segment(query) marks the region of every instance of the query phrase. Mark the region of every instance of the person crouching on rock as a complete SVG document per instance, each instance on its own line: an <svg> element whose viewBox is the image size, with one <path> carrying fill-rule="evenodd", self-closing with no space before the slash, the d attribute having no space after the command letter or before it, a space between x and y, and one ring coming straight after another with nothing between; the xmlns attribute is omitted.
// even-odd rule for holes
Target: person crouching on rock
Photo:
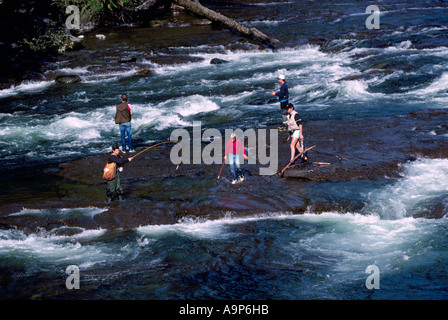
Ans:
<svg viewBox="0 0 448 320"><path fill-rule="evenodd" d="M114 179L107 182L107 202L109 203L112 201L114 194L117 194L119 198L119 202L123 200L122 195L123 197L123 189L121 185L120 177L120 173L123 169L123 165L133 160L133 157L123 158L119 155L120 151L118 145L112 145L112 154L108 158L107 163L116 163L115 170L115 174Z"/></svg>
<svg viewBox="0 0 448 320"><path fill-rule="evenodd" d="M296 148L301 154L303 151L303 129L302 120L298 113L294 109L294 105L289 102L287 109L288 114L287 117L287 124L289 133L292 138L291 145L290 143L291 157L290 162L294 161L295 156L295 152ZM300 144L299 142L300 139Z"/></svg>
<svg viewBox="0 0 448 320"><path fill-rule="evenodd" d="M233 178L232 184L237 183L238 176L241 182L245 180L240 168L239 155L241 149L243 152L244 160L248 160L245 150L240 140L236 140L236 134L232 133L229 140L227 142L224 157L225 162L229 154L229 162ZM235 168L236 165L236 170Z"/></svg>

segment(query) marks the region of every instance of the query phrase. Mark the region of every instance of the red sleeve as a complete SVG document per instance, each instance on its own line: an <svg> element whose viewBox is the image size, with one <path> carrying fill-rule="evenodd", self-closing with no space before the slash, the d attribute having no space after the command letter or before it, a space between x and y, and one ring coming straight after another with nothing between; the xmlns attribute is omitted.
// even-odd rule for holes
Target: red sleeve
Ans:
<svg viewBox="0 0 448 320"><path fill-rule="evenodd" d="M128 110L131 111L130 107L131 106L127 105Z"/></svg>

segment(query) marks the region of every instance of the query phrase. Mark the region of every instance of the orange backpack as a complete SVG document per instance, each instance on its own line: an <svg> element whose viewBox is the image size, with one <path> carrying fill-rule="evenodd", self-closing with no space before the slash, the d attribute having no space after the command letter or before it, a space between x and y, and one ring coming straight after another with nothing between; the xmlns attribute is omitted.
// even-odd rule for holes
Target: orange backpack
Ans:
<svg viewBox="0 0 448 320"><path fill-rule="evenodd" d="M114 179L115 177L115 173L116 163L114 162L110 163L107 163L103 170L103 179L109 181Z"/></svg>

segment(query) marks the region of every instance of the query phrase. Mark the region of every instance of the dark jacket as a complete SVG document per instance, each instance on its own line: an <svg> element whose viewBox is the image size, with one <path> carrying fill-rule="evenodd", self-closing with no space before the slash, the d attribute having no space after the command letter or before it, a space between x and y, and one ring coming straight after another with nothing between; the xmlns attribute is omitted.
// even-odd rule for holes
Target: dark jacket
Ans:
<svg viewBox="0 0 448 320"><path fill-rule="evenodd" d="M129 162L129 159L120 157L121 156L110 155L107 162L110 163L115 162L117 164L117 168L118 167L122 166L128 162Z"/></svg>
<svg viewBox="0 0 448 320"><path fill-rule="evenodd" d="M128 106L127 102L123 102L119 104L116 107L115 123L118 124L129 122L131 121L131 113L128 107Z"/></svg>
<svg viewBox="0 0 448 320"><path fill-rule="evenodd" d="M275 95L279 97L279 101L281 102L285 100L288 100L289 98L288 86L287 85L285 81L281 86L280 89L280 91L275 94Z"/></svg>

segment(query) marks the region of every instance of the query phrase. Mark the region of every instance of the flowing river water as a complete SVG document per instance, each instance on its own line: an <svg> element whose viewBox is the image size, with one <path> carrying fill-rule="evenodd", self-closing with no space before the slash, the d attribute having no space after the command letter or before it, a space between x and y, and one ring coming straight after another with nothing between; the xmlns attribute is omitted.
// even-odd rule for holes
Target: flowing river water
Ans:
<svg viewBox="0 0 448 320"><path fill-rule="evenodd" d="M71 188L70 182L43 174L41 168L51 169L61 163L109 151L112 140L119 142L119 132L113 120L120 93L128 93L134 113L133 136L137 148L168 138L174 129L191 127L194 121L201 121L203 128L261 128L279 124L278 101L264 92L278 89L277 76L285 73L290 90L290 102L294 103L305 121L398 116L431 108L445 109L448 105L448 4L436 1L389 1L380 4L381 20L380 30L368 30L365 25L367 5L361 2L273 1L245 0L237 6L213 4L213 8L279 39L281 44L277 50L267 49L227 31L209 26L177 25L166 29L125 27L98 31L107 35L105 40L96 39L94 33L85 35L85 49L64 54L61 58L48 64L41 80L28 81L0 91L0 156L2 204L43 203L68 195L57 188ZM306 193L311 197L330 197L341 202L341 210L297 215L285 210L271 211L247 217L229 216L218 220L185 218L174 224L146 225L131 229L90 229L58 227L27 232L18 227L1 225L0 234L0 291L2 298L131 299L448 299L448 227L446 218L430 219L433 209L446 214L448 203L448 159L419 159L401 164L400 177L298 184L297 194ZM39 219L92 219L106 210L106 205L79 208L19 209L9 216ZM69 290L65 287L66 269L70 265L78 265L81 276L81 290ZM380 271L380 290L366 289L366 268L374 264ZM55 74L76 74L82 79L81 83L65 86L54 83ZM197 182L188 186L191 193L207 187ZM121 57L136 57L136 63L118 63ZM227 60L223 65L209 64L212 58ZM150 75L141 76L141 71L153 70ZM270 191L273 196L283 188ZM427 138L439 133L430 131Z"/></svg>

